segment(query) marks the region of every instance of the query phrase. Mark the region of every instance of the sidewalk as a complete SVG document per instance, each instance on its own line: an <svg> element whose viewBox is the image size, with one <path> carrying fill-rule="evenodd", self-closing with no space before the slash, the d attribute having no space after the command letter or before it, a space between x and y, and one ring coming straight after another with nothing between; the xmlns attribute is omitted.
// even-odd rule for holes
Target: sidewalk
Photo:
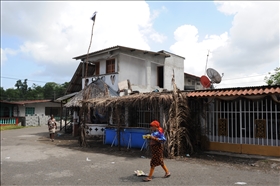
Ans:
<svg viewBox="0 0 280 186"><path fill-rule="evenodd" d="M280 162L280 158L276 157L272 157L266 156L257 155L241 154L227 152L215 151L206 151L203 153L214 155L224 156L240 158L252 159L267 160L275 161Z"/></svg>

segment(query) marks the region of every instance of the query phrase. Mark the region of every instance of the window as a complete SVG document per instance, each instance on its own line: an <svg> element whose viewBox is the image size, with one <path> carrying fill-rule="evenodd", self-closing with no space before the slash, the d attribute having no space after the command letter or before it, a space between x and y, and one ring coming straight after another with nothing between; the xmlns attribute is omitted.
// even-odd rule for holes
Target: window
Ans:
<svg viewBox="0 0 280 186"><path fill-rule="evenodd" d="M45 115L49 115L60 116L60 108L58 107L45 107Z"/></svg>
<svg viewBox="0 0 280 186"><path fill-rule="evenodd" d="M112 60L107 60L106 63L106 73L114 73L115 71L115 59L110 59Z"/></svg>
<svg viewBox="0 0 280 186"><path fill-rule="evenodd" d="M95 65L95 75L99 75L101 73L99 71L100 67L100 63L98 62L96 62Z"/></svg>
<svg viewBox="0 0 280 186"><path fill-rule="evenodd" d="M35 114L35 108L33 107L26 107L25 110L25 115L31 115Z"/></svg>

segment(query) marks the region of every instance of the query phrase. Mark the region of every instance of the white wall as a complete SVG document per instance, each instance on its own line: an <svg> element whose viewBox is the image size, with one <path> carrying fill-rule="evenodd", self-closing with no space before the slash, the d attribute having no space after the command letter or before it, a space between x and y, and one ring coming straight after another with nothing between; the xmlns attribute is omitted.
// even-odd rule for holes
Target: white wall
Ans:
<svg viewBox="0 0 280 186"><path fill-rule="evenodd" d="M171 56L165 59L164 72L164 88L168 90L172 90L173 88L172 84L173 68L174 70L175 78L175 82L177 86L180 90L184 90L184 59L178 56L168 53L166 53L170 55Z"/></svg>
<svg viewBox="0 0 280 186"><path fill-rule="evenodd" d="M100 69L99 74L106 74L106 60L102 60L98 63L100 63Z"/></svg>
<svg viewBox="0 0 280 186"><path fill-rule="evenodd" d="M28 107L35 107L35 114L40 115L45 114L45 107L60 107L60 103L46 102L44 103L39 103L25 104L25 106L21 105L19 105L19 116L20 116L24 117L25 115L25 108Z"/></svg>
<svg viewBox="0 0 280 186"><path fill-rule="evenodd" d="M116 71L115 78L115 85L112 85L110 78L111 74L105 76L105 82L114 89L117 90L117 83L129 79L132 86L134 85L138 87L138 89L145 92L149 92L154 90L157 86L157 66L164 66L164 89L171 90L173 89L171 79L172 81L173 70L174 68L175 76L175 82L178 88L182 90L184 89L184 59L176 55L166 52L165 53L172 56L164 58L163 56L140 52L136 51L131 51L122 49L119 51L117 51L113 54L116 60L115 67ZM90 58L89 61L95 60L100 62L100 76L106 74L106 60L102 59L97 60L103 56L95 56L97 57ZM150 64L150 76L149 73L149 68L147 68ZM146 86L150 84L150 87ZM104 54L103 57L106 55L108 54Z"/></svg>
<svg viewBox="0 0 280 186"><path fill-rule="evenodd" d="M120 60L119 67L119 82L129 79L131 84L140 85L146 85L146 76L147 78L146 69L146 64L145 60L142 60L138 58L134 58L131 56L120 54L119 57L119 62Z"/></svg>

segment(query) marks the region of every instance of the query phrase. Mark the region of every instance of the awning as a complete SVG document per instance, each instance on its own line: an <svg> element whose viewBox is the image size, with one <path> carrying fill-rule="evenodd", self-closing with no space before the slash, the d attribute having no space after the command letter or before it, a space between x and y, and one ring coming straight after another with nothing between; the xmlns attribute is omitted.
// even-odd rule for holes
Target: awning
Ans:
<svg viewBox="0 0 280 186"><path fill-rule="evenodd" d="M73 92L75 93L68 94L56 99L55 101L58 102L60 102L68 99L75 96L78 92Z"/></svg>

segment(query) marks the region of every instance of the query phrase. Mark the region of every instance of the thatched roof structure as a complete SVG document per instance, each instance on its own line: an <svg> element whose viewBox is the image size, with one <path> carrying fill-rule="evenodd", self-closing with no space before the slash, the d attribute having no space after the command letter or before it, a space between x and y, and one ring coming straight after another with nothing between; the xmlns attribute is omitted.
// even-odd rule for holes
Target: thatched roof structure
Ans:
<svg viewBox="0 0 280 186"><path fill-rule="evenodd" d="M141 93L129 95L118 97L105 97L96 99L96 98L85 100L85 102L95 107L100 107L119 106L136 106L142 104L148 104L158 106L160 105L165 107L166 106L170 106L173 100L172 96L172 92L151 92L149 93Z"/></svg>
<svg viewBox="0 0 280 186"><path fill-rule="evenodd" d="M107 86L107 85L103 80L99 79L97 79L97 80L93 82L76 94L69 102L64 105L64 107L82 107L83 100L92 99L98 99L100 98L105 99L103 98L117 97L119 96L118 93L111 88Z"/></svg>

